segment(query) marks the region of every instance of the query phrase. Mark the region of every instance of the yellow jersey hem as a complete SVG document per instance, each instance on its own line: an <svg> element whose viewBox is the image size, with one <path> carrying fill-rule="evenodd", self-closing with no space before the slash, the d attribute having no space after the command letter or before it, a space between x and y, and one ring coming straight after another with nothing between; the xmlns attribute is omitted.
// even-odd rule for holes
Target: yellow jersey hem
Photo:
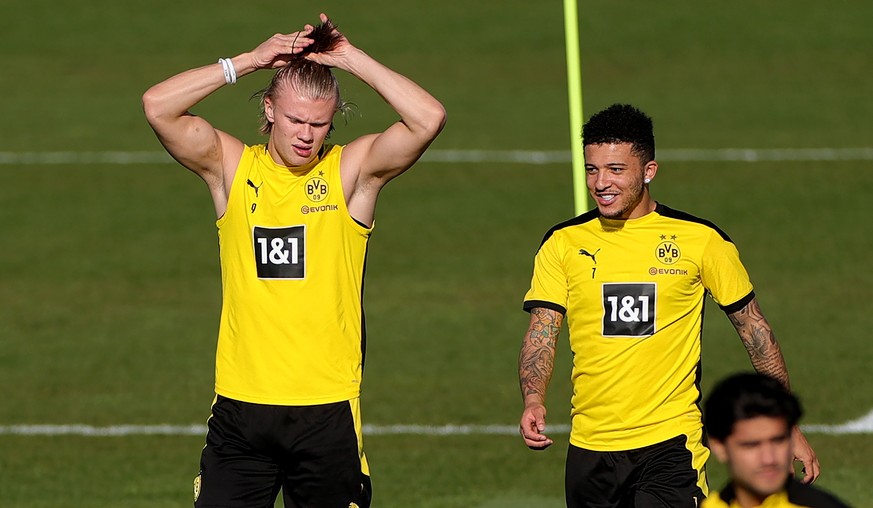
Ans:
<svg viewBox="0 0 873 508"><path fill-rule="evenodd" d="M308 406L333 403L352 400L360 397L360 390L349 391L339 394L314 397L267 397L240 393L222 389L216 386L215 390L216 394L231 399L249 403L285 406Z"/></svg>
<svg viewBox="0 0 873 508"><path fill-rule="evenodd" d="M666 441L680 435L691 436L702 428L699 422L689 425L676 425L675 422L670 422L665 429L649 431L643 432L641 437L635 438L617 437L607 440L600 440L585 442L579 439L571 431L570 440L570 444L574 446L588 450L603 452L614 452L625 451L642 448Z"/></svg>

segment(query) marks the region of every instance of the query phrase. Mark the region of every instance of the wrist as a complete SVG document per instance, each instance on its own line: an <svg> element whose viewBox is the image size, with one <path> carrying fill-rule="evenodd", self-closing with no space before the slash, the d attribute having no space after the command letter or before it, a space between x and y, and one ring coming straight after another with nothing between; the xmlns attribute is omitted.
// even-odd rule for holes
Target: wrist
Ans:
<svg viewBox="0 0 873 508"><path fill-rule="evenodd" d="M337 62L334 66L359 78L361 78L369 62L374 61L369 55L362 50L356 47L349 47L341 61Z"/></svg>
<svg viewBox="0 0 873 508"><path fill-rule="evenodd" d="M528 395L524 397L523 402L525 408L536 406L544 406L544 399L541 395L537 394L535 395Z"/></svg>
<svg viewBox="0 0 873 508"><path fill-rule="evenodd" d="M229 58L219 58L217 62L221 65L225 81L225 83L231 85L237 83L237 75L235 67L231 59Z"/></svg>
<svg viewBox="0 0 873 508"><path fill-rule="evenodd" d="M234 73L237 80L241 77L257 70L257 66L255 65L254 60L249 53L243 53L236 56L218 59L220 64L222 60L228 61ZM230 85L232 83L225 81Z"/></svg>

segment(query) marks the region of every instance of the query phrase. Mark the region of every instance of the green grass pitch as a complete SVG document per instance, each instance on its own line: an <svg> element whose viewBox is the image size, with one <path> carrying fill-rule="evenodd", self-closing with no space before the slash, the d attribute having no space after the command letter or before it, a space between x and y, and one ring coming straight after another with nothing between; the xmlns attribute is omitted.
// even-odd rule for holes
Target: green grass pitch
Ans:
<svg viewBox="0 0 873 508"><path fill-rule="evenodd" d="M471 2L284 2L259 0L231 5L159 0L142 5L101 0L73 3L5 0L0 25L0 98L0 154L30 152L160 151L142 115L139 99L146 87L176 72L248 50L276 31L291 31L326 10L355 44L424 85L445 103L450 121L433 150L569 150L561 3L512 0ZM0 426L47 424L203 424L208 414L220 295L214 215L204 185L177 164L0 164ZM514 364L527 317L520 309L538 242L548 227L573 215L569 165L422 162L383 191L370 250L366 287L368 352L362 416L371 425L515 425L521 409ZM659 148L853 148L873 146L873 73L869 65L871 3L853 0L834 6L811 1L752 3L627 2L622 8L597 0L579 3L585 116L613 102L636 103L654 117ZM838 161L706 162L664 161L652 189L656 199L718 223L736 241L787 359L794 386L808 410L804 423L840 424L873 410L871 329L873 160ZM203 441L199 436L83 437L0 434L0 507L187 507ZM526 449L516 435L371 435L364 438L374 477L375 506L440 508L561 507L565 435L557 434L555 447L539 454ZM873 467L872 435L809 435L824 468L819 484L860 508L873 507L868 471ZM223 129L257 143L256 103L248 98L267 81L265 72L222 90L195 110ZM726 318L710 304L704 334L704 391L729 372L750 368L745 352ZM395 118L378 96L341 74L345 97L358 105L359 114L337 124L336 142L384 127ZM569 352L563 340L549 397L550 424L568 424ZM724 481L724 470L712 463L713 487Z"/></svg>

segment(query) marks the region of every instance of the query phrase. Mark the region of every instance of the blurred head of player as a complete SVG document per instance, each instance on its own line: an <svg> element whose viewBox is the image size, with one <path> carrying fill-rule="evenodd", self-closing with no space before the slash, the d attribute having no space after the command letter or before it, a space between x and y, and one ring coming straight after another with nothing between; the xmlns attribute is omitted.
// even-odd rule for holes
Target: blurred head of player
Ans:
<svg viewBox="0 0 873 508"><path fill-rule="evenodd" d="M717 385L704 405L704 423L709 439L711 449L719 460L727 465L738 501L755 506L771 495L785 487L793 465L792 432L802 413L799 401L776 380L760 374L738 374L727 378Z"/></svg>

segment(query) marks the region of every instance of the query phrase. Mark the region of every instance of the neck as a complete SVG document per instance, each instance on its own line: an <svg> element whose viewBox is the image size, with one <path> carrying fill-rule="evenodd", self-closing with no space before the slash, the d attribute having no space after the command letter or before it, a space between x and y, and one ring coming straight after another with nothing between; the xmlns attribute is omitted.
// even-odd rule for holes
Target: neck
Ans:
<svg viewBox="0 0 873 508"><path fill-rule="evenodd" d="M735 500L741 508L756 508L761 506L768 497L779 492L772 493L768 495L760 494L751 491L738 485L734 484L734 492Z"/></svg>
<svg viewBox="0 0 873 508"><path fill-rule="evenodd" d="M760 506L764 501L767 497L761 497L754 494L749 493L745 492L737 492L736 499L741 508L755 508Z"/></svg>
<svg viewBox="0 0 873 508"><path fill-rule="evenodd" d="M647 191L642 197L640 201L628 215L626 219L636 219L644 216L652 212L656 209L657 203L653 200Z"/></svg>

